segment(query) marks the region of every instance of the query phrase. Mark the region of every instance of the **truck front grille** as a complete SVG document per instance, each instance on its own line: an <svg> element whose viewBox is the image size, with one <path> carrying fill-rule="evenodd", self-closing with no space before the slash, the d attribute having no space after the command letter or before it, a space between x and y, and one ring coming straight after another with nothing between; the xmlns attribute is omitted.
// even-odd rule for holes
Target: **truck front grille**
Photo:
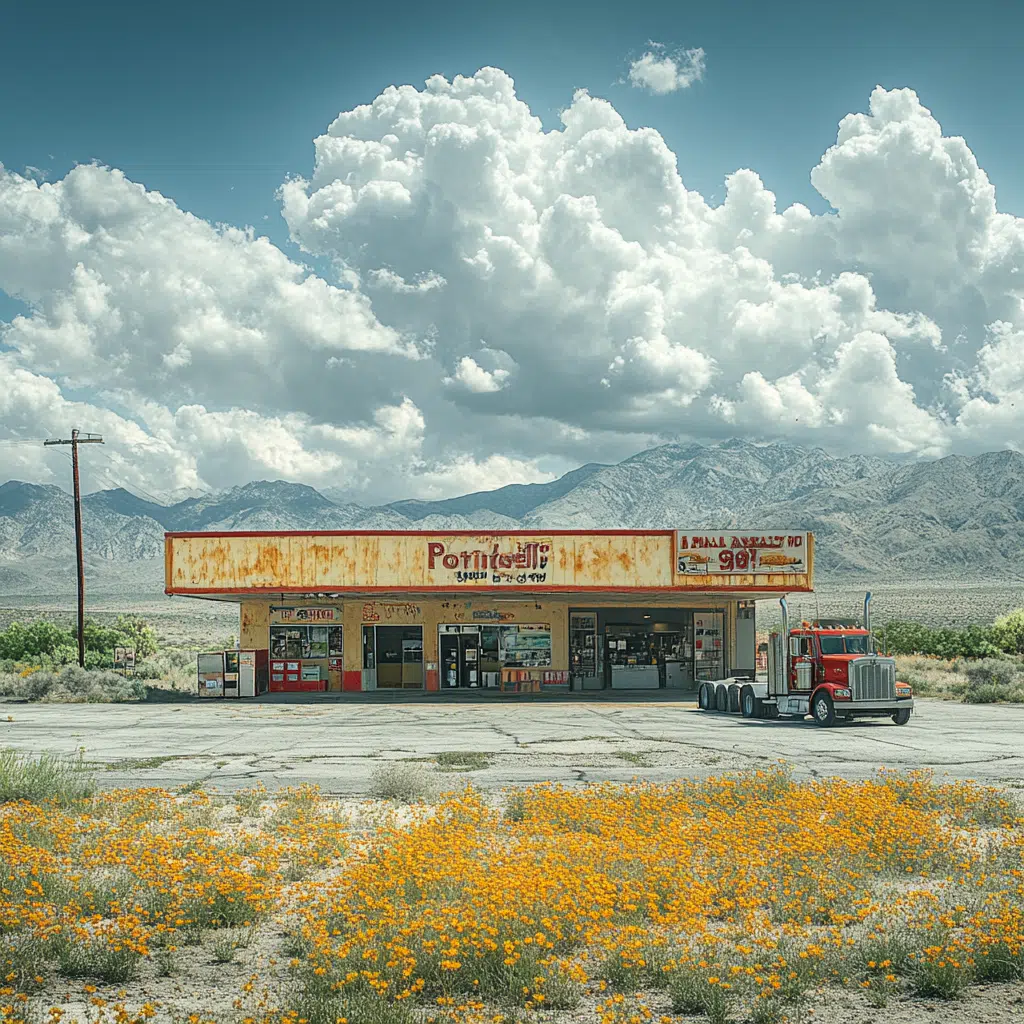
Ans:
<svg viewBox="0 0 1024 1024"><path fill-rule="evenodd" d="M890 658L871 658L854 659L850 664L850 683L853 700L896 700L895 661Z"/></svg>

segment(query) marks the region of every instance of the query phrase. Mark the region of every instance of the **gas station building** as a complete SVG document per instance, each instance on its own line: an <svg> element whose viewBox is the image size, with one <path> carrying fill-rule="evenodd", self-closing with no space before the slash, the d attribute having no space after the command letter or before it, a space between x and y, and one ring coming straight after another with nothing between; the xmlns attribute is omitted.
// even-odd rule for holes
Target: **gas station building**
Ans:
<svg viewBox="0 0 1024 1024"><path fill-rule="evenodd" d="M553 530L464 533L411 532L227 532L167 533L165 543L165 593L234 602L240 604L240 649L258 652L257 691L480 690L507 692L613 689L695 690L698 682L755 673L755 600L813 590L813 535L799 531Z"/></svg>

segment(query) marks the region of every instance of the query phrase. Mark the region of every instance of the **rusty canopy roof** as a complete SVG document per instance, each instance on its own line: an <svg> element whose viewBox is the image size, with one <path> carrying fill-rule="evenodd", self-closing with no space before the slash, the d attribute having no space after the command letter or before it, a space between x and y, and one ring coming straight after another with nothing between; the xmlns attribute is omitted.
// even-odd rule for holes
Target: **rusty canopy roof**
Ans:
<svg viewBox="0 0 1024 1024"><path fill-rule="evenodd" d="M201 596L293 593L334 595L388 593L424 594L461 592L525 594L592 592L637 593L721 592L760 593L811 591L814 538L808 534L762 535L752 531L696 534L670 530L520 530L467 532L413 531L210 532L168 533L165 539L165 592ZM787 538L797 556L779 554ZM709 547L690 550L698 543Z"/></svg>

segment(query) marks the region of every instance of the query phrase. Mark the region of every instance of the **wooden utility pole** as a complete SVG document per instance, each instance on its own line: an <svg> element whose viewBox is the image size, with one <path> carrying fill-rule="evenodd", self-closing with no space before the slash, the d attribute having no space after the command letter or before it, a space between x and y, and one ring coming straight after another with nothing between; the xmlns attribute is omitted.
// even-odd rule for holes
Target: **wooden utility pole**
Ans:
<svg viewBox="0 0 1024 1024"><path fill-rule="evenodd" d="M103 443L103 439L98 435L86 434L82 436L80 431L76 428L72 430L70 439L45 440L44 445L71 445L72 453L75 522L76 544L78 609L77 615L78 625L77 632L79 665L85 668L84 619L84 592L85 584L84 573L82 520L78 449L80 443Z"/></svg>

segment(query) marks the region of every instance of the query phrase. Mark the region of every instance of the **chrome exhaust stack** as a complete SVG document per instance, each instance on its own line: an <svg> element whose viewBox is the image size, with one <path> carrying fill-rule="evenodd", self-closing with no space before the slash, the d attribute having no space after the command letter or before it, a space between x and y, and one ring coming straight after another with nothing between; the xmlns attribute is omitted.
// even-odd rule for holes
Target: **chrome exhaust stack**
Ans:
<svg viewBox="0 0 1024 1024"><path fill-rule="evenodd" d="M868 641L867 645L869 652L874 653L874 646L871 631L870 606L872 595L870 591L865 594L864 605L864 628L868 634Z"/></svg>
<svg viewBox="0 0 1024 1024"><path fill-rule="evenodd" d="M781 597L780 602L782 621L782 664L783 674L781 692L788 693L789 687L790 669L789 665L790 651L788 605L786 597Z"/></svg>

